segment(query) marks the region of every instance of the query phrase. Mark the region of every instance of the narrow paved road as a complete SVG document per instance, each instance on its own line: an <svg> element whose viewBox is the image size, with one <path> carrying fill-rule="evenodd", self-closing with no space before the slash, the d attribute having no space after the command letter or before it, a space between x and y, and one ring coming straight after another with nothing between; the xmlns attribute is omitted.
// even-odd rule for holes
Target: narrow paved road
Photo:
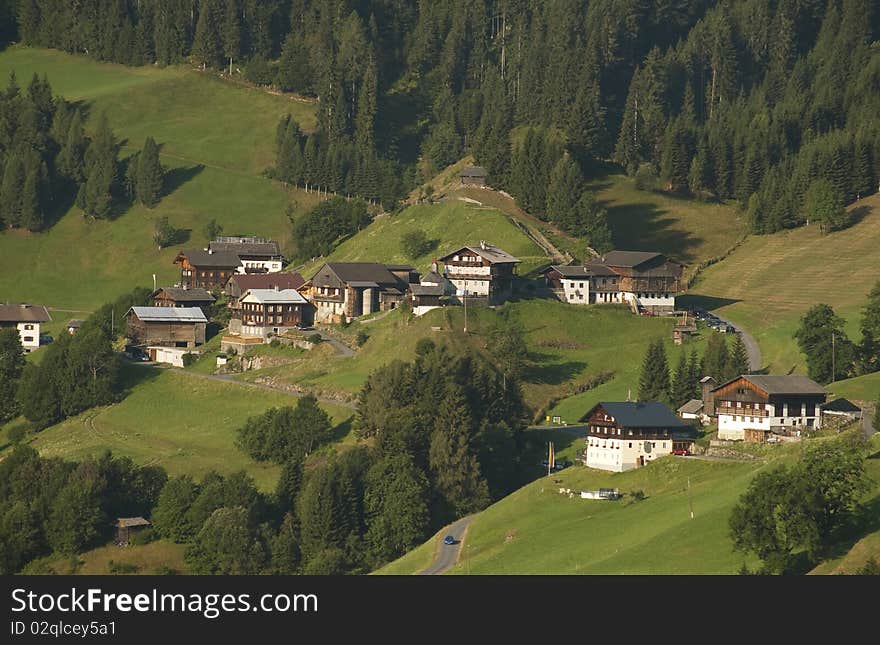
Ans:
<svg viewBox="0 0 880 645"><path fill-rule="evenodd" d="M475 516L471 515L460 519L453 523L442 533L438 539L440 541L439 548L434 560L431 565L420 573L420 575L440 575L456 564L460 552L463 545L463 541L467 528ZM452 535L455 540L455 544L449 545L443 544L443 538L447 535Z"/></svg>
<svg viewBox="0 0 880 645"><path fill-rule="evenodd" d="M740 325L724 318L716 313L715 315L723 322L733 326L737 331L742 339L747 351L750 367L753 373L762 370L762 357L760 349L755 339Z"/></svg>

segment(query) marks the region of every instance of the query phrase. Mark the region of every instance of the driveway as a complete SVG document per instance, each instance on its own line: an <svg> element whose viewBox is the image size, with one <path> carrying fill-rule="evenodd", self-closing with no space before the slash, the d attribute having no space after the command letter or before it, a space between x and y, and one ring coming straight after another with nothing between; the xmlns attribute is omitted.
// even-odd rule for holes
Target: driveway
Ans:
<svg viewBox="0 0 880 645"><path fill-rule="evenodd" d="M438 539L440 542L435 558L431 565L420 573L420 575L440 575L456 564L462 547L467 528L475 516L471 515L460 519L453 523L443 531ZM455 544L449 545L445 545L442 540L447 535L452 535L455 540Z"/></svg>
<svg viewBox="0 0 880 645"><path fill-rule="evenodd" d="M721 321L734 327L741 337L746 348L751 371L756 373L762 369L762 357L760 349L755 339L739 324L726 319L717 313L713 312Z"/></svg>

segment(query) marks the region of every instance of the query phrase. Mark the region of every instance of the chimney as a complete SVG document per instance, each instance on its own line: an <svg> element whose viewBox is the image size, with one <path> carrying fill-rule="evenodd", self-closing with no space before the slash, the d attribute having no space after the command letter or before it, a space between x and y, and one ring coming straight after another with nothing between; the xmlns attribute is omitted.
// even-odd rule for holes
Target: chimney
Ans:
<svg viewBox="0 0 880 645"><path fill-rule="evenodd" d="M438 272L438 260L435 258L432 263L431 267L433 272L436 273Z"/></svg>
<svg viewBox="0 0 880 645"><path fill-rule="evenodd" d="M211 249L210 246L207 250L208 254L211 255L213 254L213 249Z"/></svg>
<svg viewBox="0 0 880 645"><path fill-rule="evenodd" d="M279 292L280 291L279 286L280 285L275 284L274 287L275 292Z"/></svg>
<svg viewBox="0 0 880 645"><path fill-rule="evenodd" d="M487 247L485 240L481 240L480 243L480 247L482 250L486 250L486 245Z"/></svg>

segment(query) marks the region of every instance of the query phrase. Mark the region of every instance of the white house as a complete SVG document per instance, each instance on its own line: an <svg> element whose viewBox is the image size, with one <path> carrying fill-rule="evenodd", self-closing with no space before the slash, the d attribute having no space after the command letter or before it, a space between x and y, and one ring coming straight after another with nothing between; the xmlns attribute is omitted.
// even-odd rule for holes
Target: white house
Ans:
<svg viewBox="0 0 880 645"><path fill-rule="evenodd" d="M822 423L821 408L826 399L827 393L823 387L807 377L799 375L742 375L713 389L714 409L718 422L718 439L741 440L756 442L764 442L771 433L800 436L801 431L821 427Z"/></svg>
<svg viewBox="0 0 880 645"><path fill-rule="evenodd" d="M41 323L48 322L52 319L46 307L41 305L21 304L0 304L0 327L14 327L18 329L21 342L24 352L28 353L40 347L40 328Z"/></svg>
<svg viewBox="0 0 880 645"><path fill-rule="evenodd" d="M456 292L464 297L485 299L489 305L500 304L512 295L516 266L522 261L503 250L482 240L479 245L461 247L439 259L444 264L443 276L454 285Z"/></svg>
<svg viewBox="0 0 880 645"><path fill-rule="evenodd" d="M184 355L189 353L199 357L199 352L186 348L158 346L148 346L147 352L151 360L158 363L164 363L179 367L185 367L184 362Z"/></svg>
<svg viewBox="0 0 880 645"><path fill-rule="evenodd" d="M692 450L694 432L691 426L685 423L663 404L658 402L600 402L589 410L580 420L587 424L586 451L586 466L599 469L620 472L643 466L659 457L671 454L676 449Z"/></svg>

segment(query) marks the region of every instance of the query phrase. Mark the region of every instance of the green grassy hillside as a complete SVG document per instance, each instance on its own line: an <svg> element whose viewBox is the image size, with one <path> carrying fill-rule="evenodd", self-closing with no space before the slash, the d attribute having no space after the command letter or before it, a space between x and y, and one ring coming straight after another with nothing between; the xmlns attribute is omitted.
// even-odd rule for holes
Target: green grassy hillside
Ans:
<svg viewBox="0 0 880 645"><path fill-rule="evenodd" d="M199 477L212 468L226 474L243 469L251 475L262 490L272 490L281 468L271 464L255 462L234 445L236 430L249 417L274 406L296 405L296 399L282 393L200 378L181 371L131 367L131 393L120 403L91 410L44 430L32 437L31 445L46 456L58 456L74 460L109 449L115 454L131 457L136 463L163 466L170 475L186 473ZM335 431L336 439L341 440L348 435L348 424L344 423L352 414L348 409L322 404L335 424L340 424Z"/></svg>
<svg viewBox="0 0 880 645"><path fill-rule="evenodd" d="M880 398L880 372L878 372L831 383L827 387L830 393L830 397L844 397L854 401L873 402Z"/></svg>
<svg viewBox="0 0 880 645"><path fill-rule="evenodd" d="M759 565L755 557L733 551L727 528L730 510L756 473L795 456L802 447L797 444L759 449L762 459L740 462L705 461L667 456L645 467L623 473L610 473L577 466L531 483L478 514L470 526L459 563L449 573L460 574L736 574L744 563L752 569ZM377 573L416 573L422 569L435 542L429 542ZM625 496L616 502L580 499L578 491L617 486ZM873 483L864 500L873 508L880 497L880 461L867 458L866 466ZM574 498L557 493L560 486L577 492ZM628 495L639 489L647 498L638 502ZM872 449L880 448L880 441L875 437ZM845 553L850 545L840 545Z"/></svg>
<svg viewBox="0 0 880 645"><path fill-rule="evenodd" d="M692 287L690 301L707 305L745 327L757 340L762 350L764 366L777 373L806 372L805 362L792 336L805 312L816 303L828 303L846 320L849 337L858 340L858 325L868 292L880 278L880 263L877 250L880 246L880 195L874 195L854 204L849 209L858 221L850 228L825 235L820 234L817 226L810 226L771 235L751 237L725 260L707 268Z"/></svg>
<svg viewBox="0 0 880 645"><path fill-rule="evenodd" d="M119 564L126 568L131 568L130 573L137 575L160 575L172 572L179 574L189 574L184 557L187 546L162 539L142 545L130 545L122 549L111 543L74 556L67 557L53 554L34 561L27 565L22 574L29 575L106 575L116 573L110 569L113 562L119 572Z"/></svg>
<svg viewBox="0 0 880 645"><path fill-rule="evenodd" d="M203 246L206 241L202 230L206 222L214 217L228 234L249 233L271 236L287 246L291 231L285 210L292 199L302 211L318 199L299 190L291 193L260 175L273 161L275 128L281 115L289 112L306 128L315 127L314 106L235 85L181 66L130 68L48 50L13 47L0 53L0 83L13 69L24 87L34 72L47 75L55 93L80 102L88 114L87 129L92 128L100 111L105 111L116 136L123 145L121 158L142 147L145 137L152 136L160 145L162 163L170 170L166 178L168 193L154 210L135 205L112 221L86 221L74 207L50 231L40 234L15 231L0 232L0 300L37 302L58 308L90 310L137 285L151 286L153 272L161 283L169 283L179 275L171 260L183 245ZM160 252L151 241L154 221L165 214L174 226L188 231L189 241Z"/></svg>
<svg viewBox="0 0 880 645"><path fill-rule="evenodd" d="M516 271L521 275L548 261L540 249L497 209L480 207L460 201L448 201L435 204L426 204L410 206L397 215L385 215L378 217L365 229L342 243L326 259L330 261L372 261L389 263L409 263L424 271L429 269L433 259L465 245L474 245L484 240L503 249L523 261ZM422 230L436 247L420 257L408 257L402 246L402 239L408 232ZM323 259L303 267L303 275L312 275L323 263Z"/></svg>

